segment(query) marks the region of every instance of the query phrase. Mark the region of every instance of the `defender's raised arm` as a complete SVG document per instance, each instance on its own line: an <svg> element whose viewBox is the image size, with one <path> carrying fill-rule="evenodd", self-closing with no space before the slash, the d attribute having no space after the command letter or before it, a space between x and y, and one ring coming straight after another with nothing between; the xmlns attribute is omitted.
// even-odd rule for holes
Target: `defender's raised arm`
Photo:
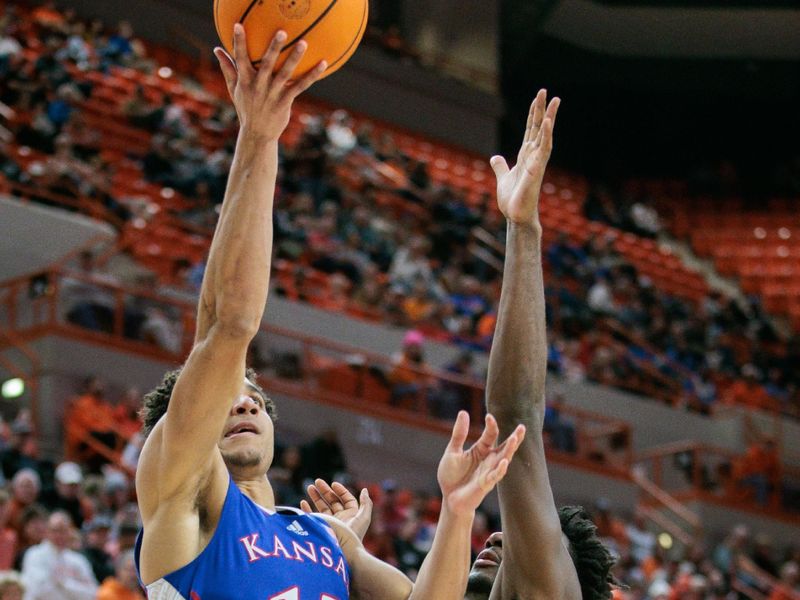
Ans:
<svg viewBox="0 0 800 600"><path fill-rule="evenodd" d="M560 101L556 97L547 105L546 92L541 90L532 104L523 143L515 165L511 170L502 156L492 158L492 166L497 177L498 205L507 220L507 240L503 283L496 330L490 356L487 390L487 409L497 417L501 433L506 435L519 424L525 424L529 432L498 488L503 528L503 560L501 570L492 592L492 598L581 598L580 586L566 545L562 540L562 532L548 477L542 435L547 354L547 345L541 247L541 228L538 212L538 202L545 169L551 153L553 129Z"/></svg>

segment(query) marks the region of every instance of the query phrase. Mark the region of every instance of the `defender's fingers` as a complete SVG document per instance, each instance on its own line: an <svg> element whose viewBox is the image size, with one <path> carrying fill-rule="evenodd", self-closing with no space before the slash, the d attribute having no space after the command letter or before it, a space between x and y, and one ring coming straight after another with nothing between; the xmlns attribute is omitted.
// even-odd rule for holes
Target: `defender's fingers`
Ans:
<svg viewBox="0 0 800 600"><path fill-rule="evenodd" d="M544 116L546 104L547 93L545 89L540 89L533 103L529 114L530 126L526 131L525 142L531 141L536 138Z"/></svg>
<svg viewBox="0 0 800 600"><path fill-rule="evenodd" d="M281 90L291 78L295 70L300 62L306 51L308 46L304 40L300 40L290 51L289 55L285 62L274 76L273 80L273 84L276 90Z"/></svg>
<svg viewBox="0 0 800 600"><path fill-rule="evenodd" d="M518 425L517 427L501 445L496 448L499 455L504 458L511 459L521 444L526 433L526 429L524 425Z"/></svg>
<svg viewBox="0 0 800 600"><path fill-rule="evenodd" d="M554 126L556 116L560 105L560 98L554 98L551 102L544 117L545 120L549 119ZM540 146L543 141L545 133L544 122L538 132L535 142L535 146ZM552 133L552 129L551 127L550 133Z"/></svg>
<svg viewBox="0 0 800 600"><path fill-rule="evenodd" d="M275 66L284 44L288 38L288 34L284 30L279 30L273 37L269 45L259 61L259 73L262 77L267 78L271 77Z"/></svg>
<svg viewBox="0 0 800 600"><path fill-rule="evenodd" d="M483 452L489 452L494 445L499 435L499 428L495 419L492 414L487 414L485 418L485 427L480 437L473 447L478 448Z"/></svg>
<svg viewBox="0 0 800 600"><path fill-rule="evenodd" d="M459 452L463 451L463 447L469 432L469 425L470 421L468 413L465 411L459 411L456 421L453 427L451 438L446 451L453 452Z"/></svg>
<svg viewBox="0 0 800 600"><path fill-rule="evenodd" d="M345 509L352 508L354 509L358 507L358 502L355 496L342 484L338 482L333 482L331 488L337 494Z"/></svg>
<svg viewBox="0 0 800 600"><path fill-rule="evenodd" d="M216 47L214 50L214 54L219 63L221 71L225 81L227 89L232 100L233 99L237 76L236 68L232 59L222 48Z"/></svg>
<svg viewBox="0 0 800 600"><path fill-rule="evenodd" d="M309 485L307 488L307 492L313 503L317 511L318 512L331 515L333 514L331 508L326 502L318 488L314 485Z"/></svg>
<svg viewBox="0 0 800 600"><path fill-rule="evenodd" d="M321 479L315 480L315 484L324 499L330 506L332 510L337 511L337 505L344 509L344 506L340 498L333 490L328 483Z"/></svg>
<svg viewBox="0 0 800 600"><path fill-rule="evenodd" d="M313 512L310 505L309 505L307 501L303 499L303 500L300 501L300 507L303 512L307 513L311 513Z"/></svg>
<svg viewBox="0 0 800 600"><path fill-rule="evenodd" d="M487 475L486 482L487 486L491 489L493 487L502 480L506 473L508 468L509 463L508 459L502 459L495 468L490 471Z"/></svg>
<svg viewBox="0 0 800 600"><path fill-rule="evenodd" d="M497 155L490 158L490 165L494 172L497 179L499 179L508 173L510 169L504 157Z"/></svg>
<svg viewBox="0 0 800 600"><path fill-rule="evenodd" d="M370 496L367 488L363 488L360 493L359 499L360 503L360 511L369 509L371 511L373 504L373 502Z"/></svg>
<svg viewBox="0 0 800 600"><path fill-rule="evenodd" d="M322 76L328 67L328 63L326 61L322 61L316 65L316 66L287 88L287 94L292 100L309 88Z"/></svg>

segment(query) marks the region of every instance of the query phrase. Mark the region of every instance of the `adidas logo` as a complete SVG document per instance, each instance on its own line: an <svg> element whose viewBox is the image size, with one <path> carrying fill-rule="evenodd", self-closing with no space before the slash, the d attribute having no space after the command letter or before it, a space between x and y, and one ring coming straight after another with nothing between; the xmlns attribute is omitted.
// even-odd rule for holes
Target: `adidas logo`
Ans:
<svg viewBox="0 0 800 600"><path fill-rule="evenodd" d="M287 525L287 530L291 531L291 532L301 536L308 536L308 532L303 528L297 520L294 520L288 527Z"/></svg>

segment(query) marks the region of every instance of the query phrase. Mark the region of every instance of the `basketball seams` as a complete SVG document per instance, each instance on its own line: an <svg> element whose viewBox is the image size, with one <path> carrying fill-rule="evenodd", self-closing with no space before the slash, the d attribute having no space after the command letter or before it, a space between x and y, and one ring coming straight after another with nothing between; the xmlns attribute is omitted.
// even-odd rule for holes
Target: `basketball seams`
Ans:
<svg viewBox="0 0 800 600"><path fill-rule="evenodd" d="M322 13L320 13L310 25L282 48L281 54L291 48L316 27L330 12L339 0L332 0ZM253 0L239 22L243 23L252 6L260 0ZM255 61L251 61L252 65L257 68L261 62L261 58Z"/></svg>
<svg viewBox="0 0 800 600"><path fill-rule="evenodd" d="M330 70L348 56L353 48L360 40L365 32L368 14L368 1L364 0L364 9L362 15L362 20L357 33L346 50L334 61L328 66L327 72L330 72Z"/></svg>

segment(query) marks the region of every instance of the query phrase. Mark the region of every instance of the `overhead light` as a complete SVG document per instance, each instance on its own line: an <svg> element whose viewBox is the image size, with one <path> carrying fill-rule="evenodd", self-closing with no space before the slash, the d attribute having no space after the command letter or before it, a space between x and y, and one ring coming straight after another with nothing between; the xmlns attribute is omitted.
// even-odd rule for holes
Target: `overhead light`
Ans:
<svg viewBox="0 0 800 600"><path fill-rule="evenodd" d="M0 388L0 394L5 399L16 399L23 395L25 391L25 383L23 379L19 378L12 378L3 382Z"/></svg>

